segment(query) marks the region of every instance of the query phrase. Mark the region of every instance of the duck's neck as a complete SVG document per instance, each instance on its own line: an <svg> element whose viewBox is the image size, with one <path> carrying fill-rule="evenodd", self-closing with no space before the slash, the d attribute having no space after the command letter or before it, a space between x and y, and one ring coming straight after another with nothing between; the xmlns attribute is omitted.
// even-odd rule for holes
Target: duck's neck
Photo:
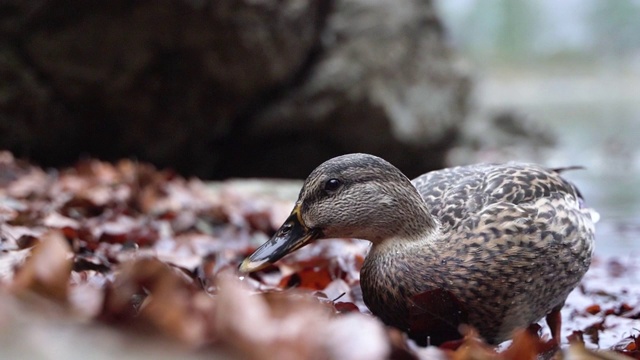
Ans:
<svg viewBox="0 0 640 360"><path fill-rule="evenodd" d="M372 243L372 247L367 259L372 260L376 258L379 260L383 258L394 257L401 255L410 257L414 254L424 257L431 254L435 257L438 253L437 248L439 239L437 226L427 229L420 233L414 233L410 235L398 235L384 239L384 240Z"/></svg>
<svg viewBox="0 0 640 360"><path fill-rule="evenodd" d="M372 248L366 257L361 272L361 285L365 302L370 309L387 323L405 329L409 325L404 317L398 317L407 312L406 303L406 298L435 287L442 282L438 272L440 260L438 248L441 244L437 222L434 221L434 226L424 228L422 232L412 232L409 237L404 234L390 237L378 242L373 242Z"/></svg>
<svg viewBox="0 0 640 360"><path fill-rule="evenodd" d="M419 246L427 245L435 241L440 227L439 223L431 214L426 204L417 192L413 195L418 198L404 202L402 210L389 217L387 226L377 229L375 235L369 238L373 245L373 249L380 251L391 247L396 248Z"/></svg>

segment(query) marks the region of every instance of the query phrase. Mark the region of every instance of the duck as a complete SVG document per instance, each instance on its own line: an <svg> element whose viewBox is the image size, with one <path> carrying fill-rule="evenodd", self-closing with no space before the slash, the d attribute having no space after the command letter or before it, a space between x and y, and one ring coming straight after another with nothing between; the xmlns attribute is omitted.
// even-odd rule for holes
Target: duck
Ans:
<svg viewBox="0 0 640 360"><path fill-rule="evenodd" d="M562 169L550 169L531 163L474 164L432 171L410 180L397 168L382 158L370 154L355 153L332 158L318 166L305 180L291 214L271 238L240 263L239 270L244 273L261 270L301 247L320 239L351 238L368 240L371 246L360 271L360 284L364 302L371 312L387 325L402 330L419 345L437 345L461 339L465 328L473 328L488 344L498 344L511 338L516 330L528 328L545 317L554 342L560 343L561 321L560 312L569 294L579 283L590 266L593 250L597 212L587 207L579 190L561 176Z"/></svg>

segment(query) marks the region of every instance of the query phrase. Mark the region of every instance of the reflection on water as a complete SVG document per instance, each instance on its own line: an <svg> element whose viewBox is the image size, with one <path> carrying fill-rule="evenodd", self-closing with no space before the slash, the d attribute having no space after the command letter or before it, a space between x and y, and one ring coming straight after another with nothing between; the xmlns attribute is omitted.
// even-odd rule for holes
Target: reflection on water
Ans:
<svg viewBox="0 0 640 360"><path fill-rule="evenodd" d="M640 76L636 74L616 74L608 73L607 76L597 75L561 79L562 86L558 86L558 74L546 78L544 74L505 78L497 74L486 77L487 81L481 82L479 89L481 106L486 111L515 108L524 113L533 121L539 122L552 129L558 135L558 145L542 163L549 166L583 165L586 169L564 173L566 177L577 184L585 197L588 204L600 213L601 219L597 226L597 238L596 253L600 255L640 256L640 95L635 84L640 84Z"/></svg>

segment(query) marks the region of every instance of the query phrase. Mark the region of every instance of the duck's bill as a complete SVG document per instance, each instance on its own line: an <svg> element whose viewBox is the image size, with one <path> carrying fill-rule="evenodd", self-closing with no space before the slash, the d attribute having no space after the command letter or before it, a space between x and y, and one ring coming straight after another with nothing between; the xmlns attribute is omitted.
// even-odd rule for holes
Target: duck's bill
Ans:
<svg viewBox="0 0 640 360"><path fill-rule="evenodd" d="M261 270L277 261L286 255L317 239L321 235L319 231L307 228L301 218L299 207L297 205L289 217L272 238L257 249L248 257L243 261L239 268L240 272L251 272Z"/></svg>

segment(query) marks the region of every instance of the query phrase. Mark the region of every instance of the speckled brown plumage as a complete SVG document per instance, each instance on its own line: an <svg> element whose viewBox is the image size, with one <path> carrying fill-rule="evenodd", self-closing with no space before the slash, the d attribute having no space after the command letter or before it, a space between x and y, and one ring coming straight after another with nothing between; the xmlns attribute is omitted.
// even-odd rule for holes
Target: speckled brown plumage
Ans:
<svg viewBox="0 0 640 360"><path fill-rule="evenodd" d="M577 285L589 266L593 249L595 213L584 207L577 189L557 172L532 164L485 164L451 168L424 174L411 182L396 168L382 159L367 154L351 154L329 160L314 170L304 183L294 213L306 233L313 234L313 238L352 237L370 240L373 245L361 271L361 284L365 302L372 312L386 323L406 331L421 344L429 336L433 344L452 339L451 332L435 333L412 331L409 306L413 296L437 289L454 296L466 314L465 321L474 327L489 343L498 343L509 338L515 329L526 327L553 311L561 308L568 295ZM438 314L439 308L434 306L433 320L450 321L453 328L458 325L452 314ZM288 236L285 223L273 240Z"/></svg>
<svg viewBox="0 0 640 360"><path fill-rule="evenodd" d="M438 238L433 245L414 252L372 249L362 270L362 286L366 302L370 309L387 323L407 330L409 325L405 316L409 296L436 288L448 290L463 303L468 312L468 320L488 342L497 343L509 338L514 329L536 322L553 310L561 307L569 293L578 283L589 266L593 248L594 230L591 210L581 208L581 200L575 187L557 173L532 164L512 164L499 165L477 165L452 168L428 173L419 177L412 182L423 197L431 213L440 223Z"/></svg>

